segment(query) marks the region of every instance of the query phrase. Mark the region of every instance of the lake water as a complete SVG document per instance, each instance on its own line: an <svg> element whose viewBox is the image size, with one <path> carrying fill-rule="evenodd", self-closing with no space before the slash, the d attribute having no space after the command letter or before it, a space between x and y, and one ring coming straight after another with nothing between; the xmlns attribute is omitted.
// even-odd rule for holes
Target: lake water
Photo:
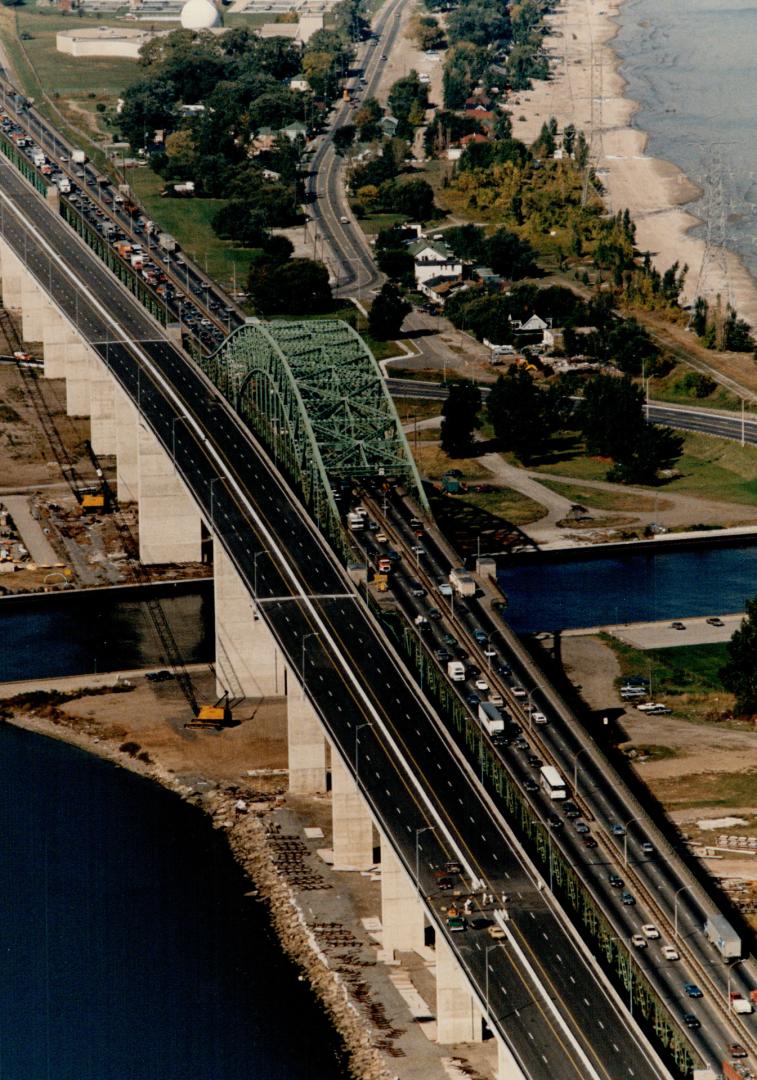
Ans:
<svg viewBox="0 0 757 1080"><path fill-rule="evenodd" d="M0 952L3 976L0 982L0 1076L5 1080L346 1080L347 1075L328 1022L277 945L262 905L242 895L247 886L220 836L200 813L155 785L58 742L0 726Z"/></svg>
<svg viewBox="0 0 757 1080"><path fill-rule="evenodd" d="M613 556L561 557L542 562L537 555L532 563L525 557L512 566L503 564L497 575L500 587L508 598L507 620L517 632L531 632L593 626L623 622L665 620L743 612L746 600L757 594L757 544L678 551L660 551Z"/></svg>
<svg viewBox="0 0 757 1080"><path fill-rule="evenodd" d="M621 72L628 81L628 95L642 105L632 122L650 135L649 153L674 162L704 190L703 200L691 208L706 219L708 203L711 207L712 237L740 254L753 275L757 277L757 112L753 106L757 95L757 66L754 61L757 44L757 4L750 0L649 0L630 0L621 7L618 34L613 44L622 62Z"/></svg>

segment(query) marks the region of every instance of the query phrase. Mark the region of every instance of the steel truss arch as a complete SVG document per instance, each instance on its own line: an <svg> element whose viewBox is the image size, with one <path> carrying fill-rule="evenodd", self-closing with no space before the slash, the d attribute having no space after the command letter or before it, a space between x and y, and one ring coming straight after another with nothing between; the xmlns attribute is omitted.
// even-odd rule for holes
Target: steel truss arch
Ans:
<svg viewBox="0 0 757 1080"><path fill-rule="evenodd" d="M357 332L341 319L288 322L251 321L235 330L215 353L200 360L203 370L269 450L275 462L296 483L312 516L340 551L344 549L344 539L332 488L334 481L386 477L401 478L427 510L426 497L395 408L374 357Z"/></svg>

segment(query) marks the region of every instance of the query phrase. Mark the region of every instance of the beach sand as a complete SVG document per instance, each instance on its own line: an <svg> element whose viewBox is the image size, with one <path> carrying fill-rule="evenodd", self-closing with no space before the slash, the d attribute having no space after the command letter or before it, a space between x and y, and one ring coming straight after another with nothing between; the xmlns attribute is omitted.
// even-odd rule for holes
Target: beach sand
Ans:
<svg viewBox="0 0 757 1080"><path fill-rule="evenodd" d="M638 104L625 97L626 83L618 71L619 61L611 45L618 29L614 20L623 0L566 0L547 20L552 32L545 42L551 63L553 78L511 98L514 136L528 143L535 140L543 123L554 115L561 131L570 122L583 131L590 144L593 164L604 187L608 206L614 212L628 208L636 225L638 250L651 252L656 268L662 272L676 262L689 265L684 302L690 302L699 294L713 301L718 294L733 304L741 316L757 326L757 284L739 258L734 253L708 253L704 240L689 233L701 221L685 207L699 196L699 190L675 164L646 155L647 135L630 126Z"/></svg>

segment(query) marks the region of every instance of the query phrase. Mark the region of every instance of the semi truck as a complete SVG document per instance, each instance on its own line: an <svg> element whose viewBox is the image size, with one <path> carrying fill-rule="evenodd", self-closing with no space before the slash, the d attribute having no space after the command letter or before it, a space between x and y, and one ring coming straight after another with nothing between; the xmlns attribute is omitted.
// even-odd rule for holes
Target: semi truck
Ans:
<svg viewBox="0 0 757 1080"><path fill-rule="evenodd" d="M456 682L464 682L466 677L466 672L465 665L460 661L455 660L447 663L447 672L450 679Z"/></svg>
<svg viewBox="0 0 757 1080"><path fill-rule="evenodd" d="M476 592L476 583L474 578L463 568L453 568L449 574L449 583L455 590L460 597L475 596Z"/></svg>
<svg viewBox="0 0 757 1080"><path fill-rule="evenodd" d="M478 719L489 735L504 731L504 721L500 710L495 706L488 702L480 702L478 708Z"/></svg>
<svg viewBox="0 0 757 1080"><path fill-rule="evenodd" d="M158 243L162 250L172 253L176 250L178 246L177 242L173 236L166 232L160 232L158 239Z"/></svg>
<svg viewBox="0 0 757 1080"><path fill-rule="evenodd" d="M738 1014L751 1014L753 1010L752 1002L744 997L740 992L735 991L730 993L729 998L731 1007L734 1012Z"/></svg>
<svg viewBox="0 0 757 1080"><path fill-rule="evenodd" d="M83 150L79 149L73 149L71 155L72 162L79 165L84 165L87 161L87 154Z"/></svg>
<svg viewBox="0 0 757 1080"><path fill-rule="evenodd" d="M719 952L723 960L729 960L742 956L742 947L740 937L726 919L720 913L707 918L704 927L704 933L707 940L714 945Z"/></svg>

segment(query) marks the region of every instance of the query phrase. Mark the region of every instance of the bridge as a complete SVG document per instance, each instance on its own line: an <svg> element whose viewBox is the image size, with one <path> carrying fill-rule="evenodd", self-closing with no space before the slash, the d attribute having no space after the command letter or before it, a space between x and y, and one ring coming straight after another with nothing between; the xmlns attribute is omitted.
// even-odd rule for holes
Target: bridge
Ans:
<svg viewBox="0 0 757 1080"><path fill-rule="evenodd" d="M588 870L565 858L507 768L405 627L391 639L344 567L347 548L332 488L338 481L401 479L423 508L423 491L377 367L358 336L341 322L250 324L237 329L217 352L195 363L182 351L171 328L165 329L75 235L51 203L8 163L0 162L0 271L4 305L20 314L25 339L43 342L45 376L65 378L68 413L89 417L95 452L116 455L119 500L138 503L140 555L145 564L198 559L204 535L213 539L216 599L216 665L220 687L240 696L287 695L290 790L332 793L334 862L338 869L373 867L375 833L381 846L383 948L386 953L422 947L426 924L436 931L438 1041L445 1043L482 1039L484 1019L498 1041L500 1078L682 1077L716 1057L732 1030L717 1004L708 1002L704 1034L690 1042L676 1021L680 1003L630 959L626 930L604 911L609 905L596 884L582 889ZM440 910L435 870L459 861L470 886L497 899L482 912L482 924L499 923L505 937L495 942L483 927L452 934ZM673 892L675 913L693 923L708 901L672 855L657 918L669 920ZM503 644L556 717L569 712L502 627ZM592 747L572 742L564 753L584 753L582 775L599 789L607 766ZM563 908L567 898L602 945L592 950ZM449 621L463 641L475 637L458 611ZM618 813L609 796L601 820ZM441 543L432 554L440 566L446 556ZM479 612L478 621L491 636L489 617ZM392 530L402 536L400 504ZM643 816L623 793L622 805Z"/></svg>

